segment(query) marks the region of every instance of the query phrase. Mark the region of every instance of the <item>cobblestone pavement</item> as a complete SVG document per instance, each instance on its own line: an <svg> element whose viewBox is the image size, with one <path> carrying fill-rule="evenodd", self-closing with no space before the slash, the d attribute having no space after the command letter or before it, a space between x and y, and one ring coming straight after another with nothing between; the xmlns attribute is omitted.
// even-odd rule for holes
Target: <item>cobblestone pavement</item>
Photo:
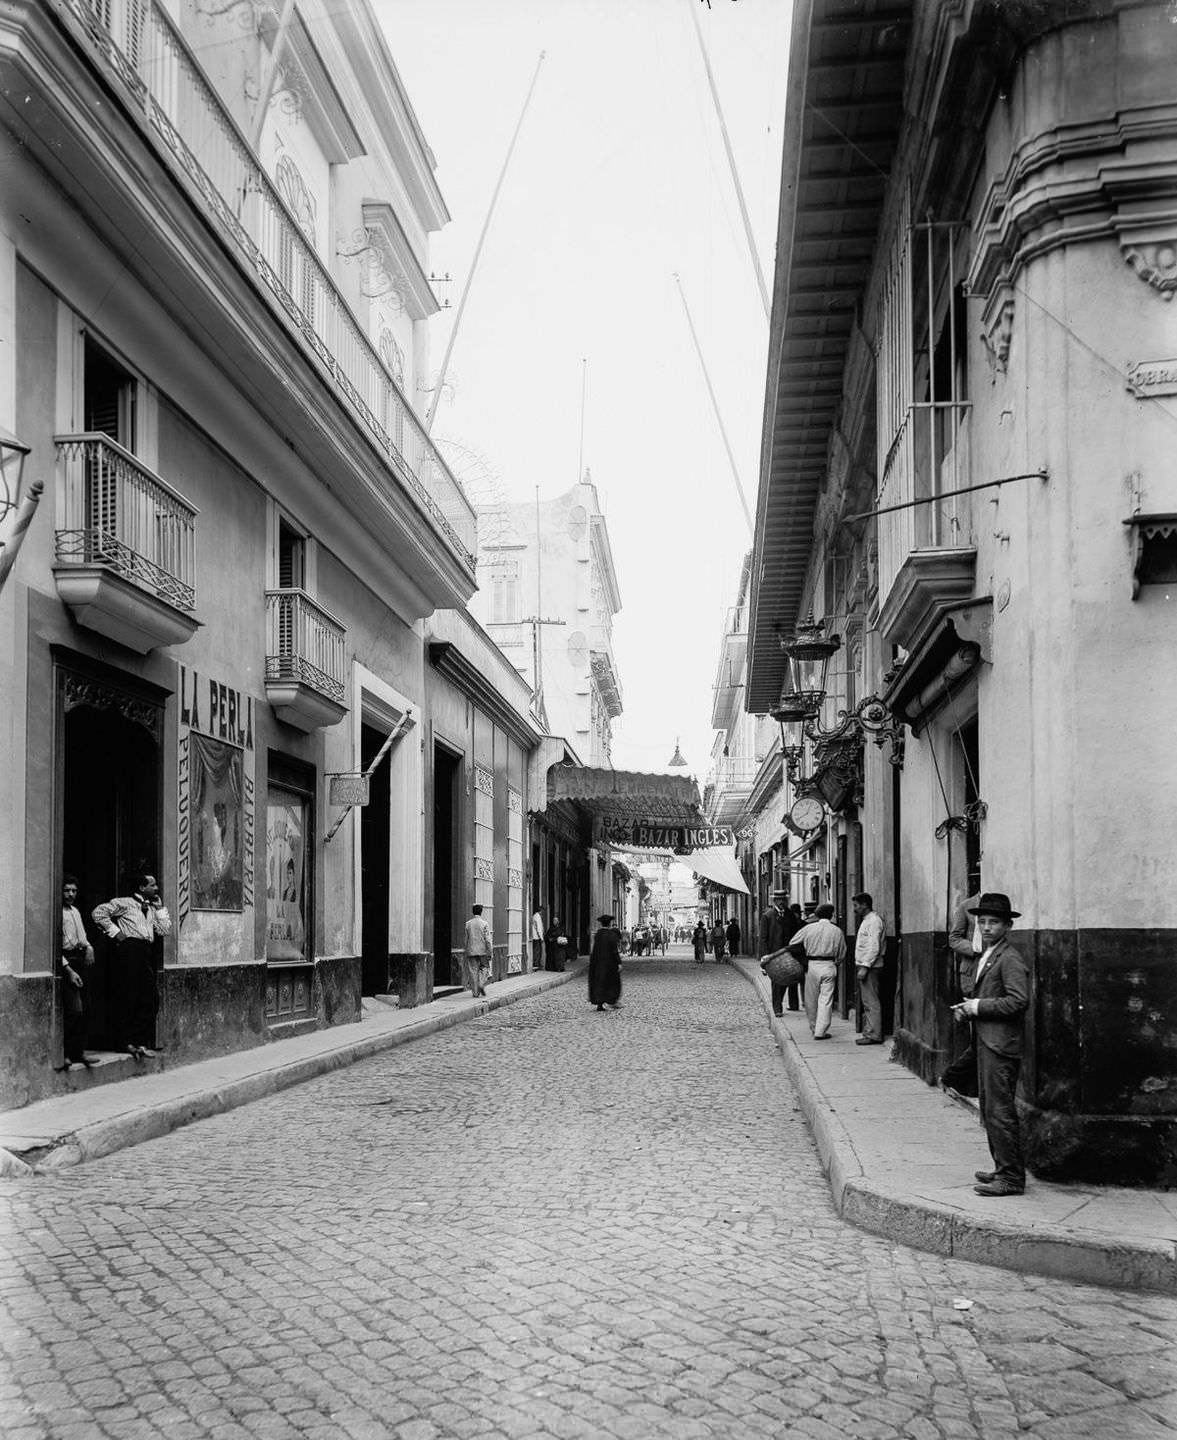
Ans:
<svg viewBox="0 0 1177 1440"><path fill-rule="evenodd" d="M1177 1301L1074 1285L931 1257L864 1234L839 1220L754 992L732 969L671 959L627 962L621 1011L590 1010L580 980L167 1137L66 1172L3 1186L0 1270L0 1432L6 1439L373 1437L678 1437L957 1437L1130 1440L1173 1434L1177 1423Z"/></svg>

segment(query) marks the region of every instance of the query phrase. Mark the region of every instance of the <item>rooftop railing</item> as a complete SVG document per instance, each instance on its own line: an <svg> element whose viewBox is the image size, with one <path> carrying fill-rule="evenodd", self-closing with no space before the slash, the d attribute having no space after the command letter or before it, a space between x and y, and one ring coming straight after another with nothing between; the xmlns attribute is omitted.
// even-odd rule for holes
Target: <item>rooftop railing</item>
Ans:
<svg viewBox="0 0 1177 1440"><path fill-rule="evenodd" d="M259 285L294 326L384 454L388 463L472 570L476 545L476 517L469 500L434 446L318 256L159 0L64 0L102 54L137 100L155 133L195 189L208 219L215 223L251 269Z"/></svg>

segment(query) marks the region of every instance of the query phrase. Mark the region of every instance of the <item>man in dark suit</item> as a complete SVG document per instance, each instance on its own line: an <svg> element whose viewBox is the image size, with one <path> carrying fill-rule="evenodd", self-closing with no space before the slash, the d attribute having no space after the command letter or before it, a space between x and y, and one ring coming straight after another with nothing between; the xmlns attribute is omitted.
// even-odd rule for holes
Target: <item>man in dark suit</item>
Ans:
<svg viewBox="0 0 1177 1440"><path fill-rule="evenodd" d="M763 962L766 957L786 947L801 926L786 904L789 892L782 890L773 891L771 904L760 917L759 932L759 958ZM781 1014L784 1002L790 1011L800 1011L800 986L794 983L782 992L777 984L773 982L772 1007L774 1014Z"/></svg>
<svg viewBox="0 0 1177 1440"><path fill-rule="evenodd" d="M973 995L952 1008L958 1020L974 1020L981 1115L995 1169L976 1172L975 1193L988 1196L1022 1195L1025 1188L1025 1168L1015 1096L1022 1058L1024 1020L1029 1002L1029 977L1023 957L1009 942L1006 935L1020 912L1012 911L1007 895L985 892L968 912L977 919L983 948L976 965Z"/></svg>

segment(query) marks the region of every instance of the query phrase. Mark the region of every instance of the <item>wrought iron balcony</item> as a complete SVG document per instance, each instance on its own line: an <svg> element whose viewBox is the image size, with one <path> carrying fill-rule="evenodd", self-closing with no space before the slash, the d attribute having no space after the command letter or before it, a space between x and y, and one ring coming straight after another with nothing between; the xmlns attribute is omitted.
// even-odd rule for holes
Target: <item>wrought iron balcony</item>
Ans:
<svg viewBox="0 0 1177 1440"><path fill-rule="evenodd" d="M306 732L338 723L346 713L346 630L302 589L267 590L267 642L265 664L266 696L280 719Z"/></svg>
<svg viewBox="0 0 1177 1440"><path fill-rule="evenodd" d="M78 622L143 653L162 645L182 643L195 633L195 507L116 441L101 432L56 437L61 483L61 528L57 530L55 578L59 596L70 607Z"/></svg>
<svg viewBox="0 0 1177 1440"><path fill-rule="evenodd" d="M277 312L294 325L306 347L385 456L392 470L448 541L465 566L473 572L477 522L473 507L413 412L381 356L353 314L348 303L190 49L161 0L63 0L111 68L136 99L151 130L195 192L207 218L246 265Z"/></svg>

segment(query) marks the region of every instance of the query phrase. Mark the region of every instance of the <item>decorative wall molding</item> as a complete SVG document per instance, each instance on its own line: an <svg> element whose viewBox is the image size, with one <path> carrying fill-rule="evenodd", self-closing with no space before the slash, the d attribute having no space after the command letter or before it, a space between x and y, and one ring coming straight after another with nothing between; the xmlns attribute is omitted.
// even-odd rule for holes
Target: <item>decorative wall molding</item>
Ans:
<svg viewBox="0 0 1177 1440"><path fill-rule="evenodd" d="M1158 292L1164 301L1170 302L1177 291L1177 224L1161 239L1133 238L1121 232L1120 241L1123 257L1139 278Z"/></svg>
<svg viewBox="0 0 1177 1440"><path fill-rule="evenodd" d="M162 707L153 702L133 696L93 679L68 673L64 674L64 713L80 706L114 711L126 719L143 727L157 744L161 741L163 713Z"/></svg>
<svg viewBox="0 0 1177 1440"><path fill-rule="evenodd" d="M992 375L1007 373L1015 309L1014 289L1008 283L1002 282L996 287L986 303L983 313L981 338Z"/></svg>

